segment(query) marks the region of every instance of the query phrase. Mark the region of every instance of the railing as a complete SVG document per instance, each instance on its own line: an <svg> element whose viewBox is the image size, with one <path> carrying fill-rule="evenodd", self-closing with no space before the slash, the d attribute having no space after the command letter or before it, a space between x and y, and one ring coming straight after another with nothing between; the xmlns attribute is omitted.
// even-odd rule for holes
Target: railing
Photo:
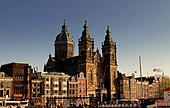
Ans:
<svg viewBox="0 0 170 108"><path fill-rule="evenodd" d="M139 104L135 104L129 103L131 104L106 104L100 105L97 107L102 108L107 108L105 107L110 108L140 108L140 105Z"/></svg>

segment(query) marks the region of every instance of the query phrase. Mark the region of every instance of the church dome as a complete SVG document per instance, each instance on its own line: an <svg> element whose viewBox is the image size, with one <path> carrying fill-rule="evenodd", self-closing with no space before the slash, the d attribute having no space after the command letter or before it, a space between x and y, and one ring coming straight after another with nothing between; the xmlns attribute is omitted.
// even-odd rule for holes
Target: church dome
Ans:
<svg viewBox="0 0 170 108"><path fill-rule="evenodd" d="M64 20L64 25L62 27L61 33L56 36L55 44L62 43L69 43L73 44L73 40L72 37L68 31L67 28L65 21Z"/></svg>

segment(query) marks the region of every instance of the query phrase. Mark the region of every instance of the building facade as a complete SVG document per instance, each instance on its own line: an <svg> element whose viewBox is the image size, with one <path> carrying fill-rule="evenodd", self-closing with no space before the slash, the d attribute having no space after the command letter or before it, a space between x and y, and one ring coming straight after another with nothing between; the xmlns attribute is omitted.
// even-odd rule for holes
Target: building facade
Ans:
<svg viewBox="0 0 170 108"><path fill-rule="evenodd" d="M122 91L123 89L122 95L123 93L123 98L128 99L132 99L130 100L145 98L145 99L152 98L156 98L157 94L158 94L157 91L158 86L156 85L158 85L154 78L155 77L142 77L142 82L140 76L139 78L135 78L135 74L133 74L130 76L125 76L123 73L122 84L123 82L123 87Z"/></svg>
<svg viewBox="0 0 170 108"><path fill-rule="evenodd" d="M42 105L46 105L47 99L48 98L59 98L56 100L57 104L63 103L64 101L64 99L60 99L60 97L67 97L67 93L68 91L67 86L68 80L70 76L66 74L59 72L61 73L57 72L42 72L42 76L43 84L44 87L42 87L43 92L42 95Z"/></svg>
<svg viewBox="0 0 170 108"><path fill-rule="evenodd" d="M108 101L112 100L112 98L116 98L115 95L116 92L115 81L114 81L117 77L117 56L116 52L117 48L116 49L116 44L112 39L111 32L108 26L106 33L105 39L101 46L102 46L102 57L98 49L95 52L94 45L94 40L91 35L89 31L89 28L86 20L84 25L83 28L82 34L78 42L78 52L79 52L78 56L74 56L74 43L72 37L68 31L67 26L65 20L61 31L56 37L55 44L54 43L55 49L55 55L53 58L50 54L47 62L44 67L44 71L51 72L58 72L62 71L71 76L73 76L81 72L83 72L85 77L87 80L87 96L90 97L95 97L101 95L103 95L103 91L106 91L107 98L107 102Z"/></svg>
<svg viewBox="0 0 170 108"><path fill-rule="evenodd" d="M42 90L43 84L42 77L41 76L41 72L34 71L34 73L32 73L31 78L31 89L30 87L31 93L31 97L30 101L32 105L37 106L41 105L42 103L41 99L43 88Z"/></svg>
<svg viewBox="0 0 170 108"><path fill-rule="evenodd" d="M32 72L31 65L30 67L28 63L14 62L12 62L12 63L1 65L1 71L5 72L5 75L13 78L13 84L12 82L13 87L12 85L13 93L12 92L13 96L13 100L25 100L30 99L31 95L30 97L30 81L29 83L30 78L29 76Z"/></svg>
<svg viewBox="0 0 170 108"><path fill-rule="evenodd" d="M87 82L85 76L84 78L84 73L82 72L80 72L77 77L78 87L78 97L86 97L87 95Z"/></svg>
<svg viewBox="0 0 170 108"><path fill-rule="evenodd" d="M68 82L68 95L66 96L71 97L78 97L78 84L77 80L75 76L74 76L70 77L70 78Z"/></svg>
<svg viewBox="0 0 170 108"><path fill-rule="evenodd" d="M13 90L11 89L13 85L12 83L13 79L14 78L5 76L5 73L4 72L0 72L0 101L3 102L3 100L5 104L5 101L12 99L12 96Z"/></svg>

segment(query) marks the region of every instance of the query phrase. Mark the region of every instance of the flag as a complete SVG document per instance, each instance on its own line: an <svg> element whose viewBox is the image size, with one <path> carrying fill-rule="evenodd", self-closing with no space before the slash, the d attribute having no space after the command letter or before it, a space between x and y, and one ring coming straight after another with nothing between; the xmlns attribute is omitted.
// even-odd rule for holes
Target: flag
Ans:
<svg viewBox="0 0 170 108"><path fill-rule="evenodd" d="M157 69L157 72L162 72L162 69Z"/></svg>
<svg viewBox="0 0 170 108"><path fill-rule="evenodd" d="M162 72L162 70L158 68L154 68L153 71L154 72Z"/></svg>
<svg viewBox="0 0 170 108"><path fill-rule="evenodd" d="M155 68L154 67L153 72L157 72L157 68Z"/></svg>

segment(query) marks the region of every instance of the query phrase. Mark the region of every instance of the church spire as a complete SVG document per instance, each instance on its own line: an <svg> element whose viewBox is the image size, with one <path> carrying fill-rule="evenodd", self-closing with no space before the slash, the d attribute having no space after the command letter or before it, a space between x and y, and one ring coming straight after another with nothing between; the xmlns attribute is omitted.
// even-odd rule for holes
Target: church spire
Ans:
<svg viewBox="0 0 170 108"><path fill-rule="evenodd" d="M62 31L67 31L66 19L64 19L64 23L62 27Z"/></svg>
<svg viewBox="0 0 170 108"><path fill-rule="evenodd" d="M88 31L88 25L87 20L86 18L85 23L83 27L85 31Z"/></svg>
<svg viewBox="0 0 170 108"><path fill-rule="evenodd" d="M81 40L84 41L90 40L90 41L94 40L92 39L89 31L88 22L87 24L87 20L86 18L85 23L83 27L84 29L82 33Z"/></svg>
<svg viewBox="0 0 170 108"><path fill-rule="evenodd" d="M112 39L110 28L111 27L107 26L106 34L104 44L114 44L113 40Z"/></svg>
<svg viewBox="0 0 170 108"><path fill-rule="evenodd" d="M93 62L94 48L94 40L91 36L88 28L87 18L85 21L85 23L83 27L85 29L83 29L81 38L79 40L79 52L80 58L83 59L79 61L84 62Z"/></svg>
<svg viewBox="0 0 170 108"><path fill-rule="evenodd" d="M107 35L109 35L110 37L111 32L109 26L107 26L107 32L106 30Z"/></svg>

